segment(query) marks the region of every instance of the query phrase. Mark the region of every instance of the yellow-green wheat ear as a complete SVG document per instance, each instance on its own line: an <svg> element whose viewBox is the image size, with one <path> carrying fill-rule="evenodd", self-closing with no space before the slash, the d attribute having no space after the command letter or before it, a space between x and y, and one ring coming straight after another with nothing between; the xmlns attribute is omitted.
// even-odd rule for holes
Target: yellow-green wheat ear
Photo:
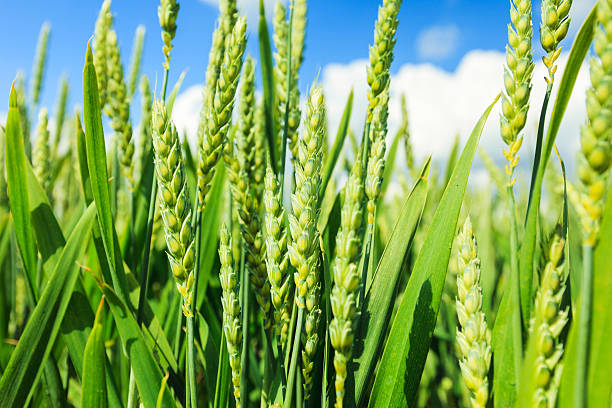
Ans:
<svg viewBox="0 0 612 408"><path fill-rule="evenodd" d="M608 185L610 164L612 160L612 94L609 89L612 78L612 2L607 0L598 2L597 13L597 23L593 45L597 56L590 59L590 78L591 84L586 94L586 102L587 120L581 130L581 150L578 162L578 175L582 185L581 194L581 202L583 209L582 223L585 231L583 244L593 246L597 243L597 239L604 206L606 191Z"/></svg>
<svg viewBox="0 0 612 408"><path fill-rule="evenodd" d="M367 160L367 170L365 180L365 192L367 197L368 225L373 227L377 200L381 193L381 188L385 164L386 139L387 131L389 93L387 88L378 96L379 102L373 112L372 125L370 133L370 145L369 156Z"/></svg>
<svg viewBox="0 0 612 408"><path fill-rule="evenodd" d="M158 16L160 25L162 29L161 35L163 43L163 51L165 58L163 65L166 70L169 70L170 53L173 47L172 42L176 34L177 27L176 22L180 6L176 0L161 0L158 9Z"/></svg>
<svg viewBox="0 0 612 408"><path fill-rule="evenodd" d="M232 252L231 238L226 226L222 225L220 232L219 257L221 265L219 276L222 288L223 326L227 345L232 376L232 382L234 390L234 395L237 408L241 405L240 396L241 354L242 330L240 320L239 285L239 279L234 267Z"/></svg>
<svg viewBox="0 0 612 408"><path fill-rule="evenodd" d="M114 29L110 29L107 34L106 41L107 48L106 55L108 65L107 78L108 93L107 108L107 113L111 120L111 126L117 136L121 155L120 160L121 170L128 181L130 189L134 189L133 166L134 146L132 142L132 125L130 119L130 104L128 93L127 85L124 78L124 72L116 33Z"/></svg>
<svg viewBox="0 0 612 408"><path fill-rule="evenodd" d="M30 93L31 100L34 106L38 104L43 83L43 78L46 65L47 53L50 34L51 26L47 21L42 26L40 32L37 45L33 68L32 69L32 79Z"/></svg>
<svg viewBox="0 0 612 408"><path fill-rule="evenodd" d="M280 195L279 181L269 165L266 170L265 183L265 188L263 200L264 204L265 234L266 256L267 275L271 288L270 292L272 304L274 308L274 322L276 335L280 337L282 345L285 341L288 329L289 314L287 305L288 297L292 283L288 271L287 242L287 233L284 220L285 214Z"/></svg>
<svg viewBox="0 0 612 408"><path fill-rule="evenodd" d="M48 129L48 113L46 108L42 108L39 112L37 130L37 137L34 148L32 162L34 168L34 172L42 187L48 194L51 181L50 147L49 147L50 133Z"/></svg>
<svg viewBox="0 0 612 408"><path fill-rule="evenodd" d="M236 204L236 214L239 221L241 234L244 244L246 264L249 269L249 277L255 288L256 299L262 310L265 329L272 327L269 316L270 306L270 289L267 277L264 259L265 253L264 244L260 229L259 208L259 203L253 193L252 169L254 154L254 128L253 124L255 107L254 92L254 61L248 57L245 63L240 94L239 121L233 143L227 143L224 150L224 157L229 178L232 197Z"/></svg>
<svg viewBox="0 0 612 408"><path fill-rule="evenodd" d="M378 97L389 85L390 77L389 69L393 60L393 49L396 41L395 35L399 21L397 17L401 6L401 0L384 0L378 11L378 18L375 25L374 40L374 45L370 46L369 55L369 63L367 67L367 81L369 86L368 97L369 103L367 111L367 123L371 122L374 111L379 102Z"/></svg>
<svg viewBox="0 0 612 408"><path fill-rule="evenodd" d="M533 404L537 407L554 407L561 378L562 368L563 344L560 339L560 335L568 320L568 309L561 310L562 299L565 289L563 257L564 240L557 235L554 235L548 254L548 261L541 276L541 281L535 299L534 320L532 324L531 335L536 335L537 353L533 367L535 391Z"/></svg>
<svg viewBox="0 0 612 408"><path fill-rule="evenodd" d="M406 99L405 94L402 94L401 101L401 107L402 117L400 127L398 131L398 136L400 137L404 144L406 162L406 166L411 174L414 170L414 159L412 143L410 137L409 118Z"/></svg>
<svg viewBox="0 0 612 408"><path fill-rule="evenodd" d="M568 32L570 22L569 13L572 4L572 0L542 0L541 9L540 42L547 55L543 57L543 61L548 70L549 75L548 82L552 82L556 69L555 63L561 51L559 44L564 39Z"/></svg>
<svg viewBox="0 0 612 408"><path fill-rule="evenodd" d="M332 267L334 282L330 298L333 318L329 326L330 341L335 351L334 355L335 383L336 400L335 407L342 408L345 389L345 382L347 375L347 367L352 355L355 319L357 315L357 299L361 285L361 275L358 267L359 263L362 231L364 191L362 169L360 159L356 160L344 189L344 200L341 212L341 219L340 228L336 236L336 252Z"/></svg>
<svg viewBox="0 0 612 408"><path fill-rule="evenodd" d="M227 136L230 126L239 76L242 66L242 59L246 44L246 21L245 17L240 17L236 21L230 36L228 37L215 93L213 99L208 99L211 104L208 111L208 116L206 120L202 142L199 149L198 186L198 203L201 209L205 205L206 195L210 189L210 185L215 171L215 167L221 156L223 147L227 140Z"/></svg>
<svg viewBox="0 0 612 408"><path fill-rule="evenodd" d="M531 89L531 82L534 65L532 57L532 38L533 34L532 23L531 0L518 0L511 3L510 18L512 23L508 25L508 44L506 48L506 66L504 70L504 82L505 92L502 92L502 112L500 116L501 130L501 137L509 148L503 152L507 162L506 168L509 184L514 184L513 174L519 160L518 152L523 140L519 135L525 125L529 108L529 100Z"/></svg>
<svg viewBox="0 0 612 408"><path fill-rule="evenodd" d="M107 37L113 22L113 17L110 11L111 0L104 0L96 21L93 41L94 55L94 65L96 70L96 74L98 82L98 90L101 109L104 109L106 105L108 94L107 86L108 76Z"/></svg>
<svg viewBox="0 0 612 408"><path fill-rule="evenodd" d="M163 101L156 100L153 105L152 121L153 135L153 143L155 155L155 169L157 177L161 217L163 221L167 253L171 268L177 287L183 299L183 312L187 317L192 316L192 304L194 282L193 271L195 260L195 252L190 221L191 217L191 204L186 183L186 177L181 149L181 144L175 127L168 117Z"/></svg>
<svg viewBox="0 0 612 408"><path fill-rule="evenodd" d="M491 355L491 335L486 323L484 314L482 310L482 290L480 286L480 260L477 254L476 241L473 234L471 221L468 216L457 238L458 249L457 262L458 271L457 276L457 293L456 305L458 320L460 325L457 329L456 337L459 353L459 363L464 381L470 392L470 396L473 407L486 407L489 397L489 387L487 375L490 367Z"/></svg>
<svg viewBox="0 0 612 408"><path fill-rule="evenodd" d="M312 373L318 341L317 331L320 318L319 298L321 285L319 281L320 255L319 231L317 229L317 222L320 210L318 206L318 199L321 182L322 155L321 150L322 140L325 135L325 112L323 104L323 96L321 88L313 87L308 99L305 129L298 142L298 154L295 163L295 190L291 199L293 212L289 218L291 241L288 247L289 258L296 271L293 276L296 286L296 302L298 307L306 310L304 329L305 333L305 342L302 353L302 371L304 379L304 396L308 399L312 385Z"/></svg>

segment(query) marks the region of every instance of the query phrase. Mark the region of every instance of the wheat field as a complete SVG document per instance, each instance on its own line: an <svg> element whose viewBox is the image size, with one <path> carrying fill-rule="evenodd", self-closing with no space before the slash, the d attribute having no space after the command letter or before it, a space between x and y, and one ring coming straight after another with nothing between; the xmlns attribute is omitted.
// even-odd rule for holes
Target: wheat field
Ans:
<svg viewBox="0 0 612 408"><path fill-rule="evenodd" d="M202 91L195 149L179 131L171 113L185 74L170 84L169 73L183 70L172 61L176 32L181 30L181 8L177 0L161 0L157 7L159 26L146 28L161 35L157 56L158 78L142 74L145 28L137 28L129 57L122 54L114 15L111 0L102 0L91 39L82 38L83 74L77 110L68 108L69 80L62 76L54 109L43 106L41 97L51 26L41 26L31 75L18 74L10 89L7 119L0 126L0 407L376 407L612 407L612 182L612 0L599 0L583 22L571 20L572 0L508 1L506 62L488 106L482 106L465 144L457 137L448 157L416 157L405 95L401 96L401 126L391 129L389 118L390 91L396 86L391 74L400 8L412 8L410 1L381 0L368 47L366 119L360 128L352 128L354 93L349 93L338 128L328 127L328 107L321 83L300 77L308 35L307 0L277 1L270 21L260 0L258 25L252 28L235 0L220 0ZM570 98L583 100L588 115L575 139L580 141L575 172L568 173L556 144ZM499 130L497 158L478 147L487 121ZM468 183L475 158L483 161L491 183ZM589 85L585 95L574 89L581 66L588 66ZM547 84L542 105L533 106L536 81ZM546 77L534 77L535 56L543 54ZM250 41L260 50L257 61L246 50ZM537 116L538 128L526 126L528 114Z"/></svg>

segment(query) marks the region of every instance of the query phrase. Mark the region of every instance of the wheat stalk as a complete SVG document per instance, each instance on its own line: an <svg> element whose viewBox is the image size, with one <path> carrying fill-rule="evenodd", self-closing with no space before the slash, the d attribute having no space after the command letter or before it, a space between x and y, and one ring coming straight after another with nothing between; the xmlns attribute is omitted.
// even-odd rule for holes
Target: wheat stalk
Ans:
<svg viewBox="0 0 612 408"><path fill-rule="evenodd" d="M139 25L136 30L134 37L130 62L129 75L127 83L128 85L128 98L131 99L135 92L138 81L142 60L146 30L144 25Z"/></svg>
<svg viewBox="0 0 612 408"><path fill-rule="evenodd" d="M363 213L364 188L361 162L357 158L344 188L344 201L341 212L340 228L336 236L336 252L332 267L334 283L331 293L330 300L333 318L329 326L330 341L335 351L334 356L336 402L335 406L339 408L343 407L344 385L347 375L347 366L350 361L353 343L355 319L357 315L357 299L361 283L361 276L358 267L360 254Z"/></svg>
<svg viewBox="0 0 612 408"><path fill-rule="evenodd" d="M482 310L482 290L480 286L480 260L477 254L476 240L473 235L471 222L468 216L457 238L458 249L457 262L458 269L457 278L457 293L456 306L458 319L461 327L457 328L456 339L458 345L461 371L464 381L471 394L472 407L486 407L489 396L489 386L487 376L489 370L491 357L491 335L486 323L484 314Z"/></svg>
<svg viewBox="0 0 612 408"><path fill-rule="evenodd" d="M53 148L53 152L51 154L52 160L56 160L58 147L61 139L62 130L63 130L66 111L68 97L69 87L68 79L66 75L62 75L60 81L59 91L55 111L55 129L53 142L50 144Z"/></svg>
<svg viewBox="0 0 612 408"><path fill-rule="evenodd" d="M232 376L232 382L234 389L234 396L237 408L241 407L240 392L241 362L241 353L242 331L240 320L239 283L239 279L234 267L233 261L231 240L226 226L222 225L220 232L219 257L221 265L219 274L222 290L222 296L221 301L223 309L223 328L227 345Z"/></svg>
<svg viewBox="0 0 612 408"><path fill-rule="evenodd" d="M398 130L398 137L400 137L404 144L406 164L408 169L411 174L414 172L414 158L409 125L409 118L406 99L405 93L401 95L401 111L402 115L401 120L400 127Z"/></svg>
<svg viewBox="0 0 612 408"><path fill-rule="evenodd" d="M136 172L142 179L144 168L140 168L144 164L144 160L149 152L151 147L151 137L152 131L151 127L152 109L152 97L149 79L145 74L140 81L141 103L141 119L139 128L138 145L136 151L138 155L135 161L136 168Z"/></svg>
<svg viewBox="0 0 612 408"><path fill-rule="evenodd" d="M155 170L157 177L159 193L160 211L164 226L165 237L170 265L178 289L183 299L183 313L188 317L192 316L192 309L191 304L193 296L193 271L195 260L195 252L190 221L191 215L191 207L186 182L186 177L181 149L181 143L174 125L167 116L166 110L162 101L156 100L153 105L152 121L153 133L153 143L155 155Z"/></svg>

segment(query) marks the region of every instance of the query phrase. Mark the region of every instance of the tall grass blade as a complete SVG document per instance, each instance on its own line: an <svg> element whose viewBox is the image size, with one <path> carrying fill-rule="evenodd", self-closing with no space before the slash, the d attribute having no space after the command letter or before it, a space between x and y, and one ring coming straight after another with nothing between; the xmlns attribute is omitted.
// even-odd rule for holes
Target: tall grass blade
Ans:
<svg viewBox="0 0 612 408"><path fill-rule="evenodd" d="M418 255L409 281L389 334L382 357L370 398L370 406L377 407L404 406L413 405L429 348L435 325L457 223L472 163L481 134L489 114L499 97L498 95L482 116L476 125L452 174L430 226L422 248Z"/></svg>
<svg viewBox="0 0 612 408"><path fill-rule="evenodd" d="M104 303L104 299L102 299L97 310L94 324L89 336L84 352L82 388L81 399L81 407L104 408L107 406L106 384L105 377L105 355L104 335L102 323Z"/></svg>
<svg viewBox="0 0 612 408"><path fill-rule="evenodd" d="M29 200L26 179L26 166L27 160L25 154L24 141L21 128L21 121L15 88L12 85L9 100L9 112L7 117L5 137L5 149L6 171L10 208L13 216L16 236L23 262L28 290L33 300L38 299L38 289L36 285L36 251L30 223Z"/></svg>
<svg viewBox="0 0 612 408"><path fill-rule="evenodd" d="M93 224L95 213L95 205L91 205L81 218L68 240L61 254L49 283L44 290L40 299L30 317L22 335L0 380L0 406L6 407L23 406L30 392L34 388L46 360L52 349L71 296L76 281L78 277L79 267L76 262L81 256L89 241L88 237Z"/></svg>
<svg viewBox="0 0 612 408"><path fill-rule="evenodd" d="M389 318L393 308L396 290L403 264L409 252L413 237L420 220L427 196L430 160L428 160L405 203L395 225L387 246L384 251L370 285L366 287L366 293L359 323L355 336L353 354L357 369L354 373L354 379L350 374L347 379L345 400L349 406L353 405L362 406L367 398L367 392L379 357Z"/></svg>

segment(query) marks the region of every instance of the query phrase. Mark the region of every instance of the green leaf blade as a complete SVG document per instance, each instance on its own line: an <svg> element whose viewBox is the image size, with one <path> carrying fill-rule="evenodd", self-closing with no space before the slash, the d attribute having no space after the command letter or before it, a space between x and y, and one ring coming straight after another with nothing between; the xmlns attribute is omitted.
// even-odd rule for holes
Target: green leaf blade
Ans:
<svg viewBox="0 0 612 408"><path fill-rule="evenodd" d="M456 227L472 163L484 125L493 107L499 98L499 94L486 110L476 125L457 163L433 218L422 248L417 257L409 282L395 318L386 344L371 394L369 406L376 407L384 407L413 405L436 321Z"/></svg>

